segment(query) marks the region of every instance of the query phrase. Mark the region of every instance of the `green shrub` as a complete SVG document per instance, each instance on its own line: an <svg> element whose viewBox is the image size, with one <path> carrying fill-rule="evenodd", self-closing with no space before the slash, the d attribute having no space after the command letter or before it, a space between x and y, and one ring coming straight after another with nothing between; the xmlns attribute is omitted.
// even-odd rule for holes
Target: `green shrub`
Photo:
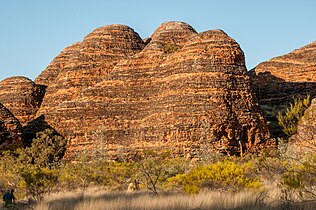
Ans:
<svg viewBox="0 0 316 210"><path fill-rule="evenodd" d="M253 163L249 161L244 163L239 164L229 160L225 160L223 161L204 166L197 167L186 174L180 174L176 176L169 179L169 183L174 186L182 187L182 190L188 193L199 193L203 189L219 189L236 191L241 190L245 188L253 188L257 189L262 186L261 182L254 176L253 177L252 171L254 167Z"/></svg>
<svg viewBox="0 0 316 210"><path fill-rule="evenodd" d="M21 178L19 175L20 168L23 166L21 164L17 164L16 157L11 151L4 151L0 157L0 180L2 189L10 188L18 186L21 180ZM26 195L24 194L24 192L22 196Z"/></svg>
<svg viewBox="0 0 316 210"><path fill-rule="evenodd" d="M27 195L28 195L32 196L37 202L43 201L41 200L52 191L56 185L58 181L58 175L57 171L51 169L45 168L35 168L29 166L24 168L24 169L20 174L22 180L20 183L20 187L26 189Z"/></svg>
<svg viewBox="0 0 316 210"><path fill-rule="evenodd" d="M172 53L176 52L179 48L179 46L175 44L169 43L168 43L164 45L163 48L164 52L167 53Z"/></svg>
<svg viewBox="0 0 316 210"><path fill-rule="evenodd" d="M103 165L100 171L101 173L101 180L103 176L103 185L105 185L109 187L114 190L126 190L129 183L134 177L135 173L135 164L132 162L111 162L109 163L103 163Z"/></svg>
<svg viewBox="0 0 316 210"><path fill-rule="evenodd" d="M37 201L41 201L45 195L49 194L56 186L58 182L59 172L58 172L60 161L64 154L67 141L59 135L55 130L48 129L37 133L35 139L33 139L31 147L21 148L13 152L5 151L0 158L0 165L1 179L12 186L20 188L17 190L25 192L24 196L32 197Z"/></svg>
<svg viewBox="0 0 316 210"><path fill-rule="evenodd" d="M73 161L65 162L64 165L61 170L61 174L59 178L60 183L65 186L71 188L79 188L84 193L87 187L98 178L98 170L101 165L99 161L93 161L93 160L87 151L83 150L83 151L76 153Z"/></svg>
<svg viewBox="0 0 316 210"><path fill-rule="evenodd" d="M309 200L316 200L316 154L308 154L303 161L292 162L290 166L287 171L282 175L281 182L281 186L283 193L283 200L292 200L299 199L304 201Z"/></svg>
<svg viewBox="0 0 316 210"><path fill-rule="evenodd" d="M294 135L297 131L297 125L300 119L304 114L305 110L309 107L311 102L310 97L309 95L308 97L302 100L303 99L294 99L294 103L290 103L290 107L285 110L287 111L283 114L279 112L277 117L279 125L283 128L283 132L288 136L290 136Z"/></svg>
<svg viewBox="0 0 316 210"><path fill-rule="evenodd" d="M166 151L160 154L150 151L146 151L146 155L135 162L136 170L136 178L140 183L142 185L146 187L150 191L156 194L158 194L159 189L166 187L166 183L169 178L174 176L185 171L186 161L180 158L175 158L171 157L171 151Z"/></svg>
<svg viewBox="0 0 316 210"><path fill-rule="evenodd" d="M18 159L25 164L37 165L39 167L50 167L58 164L63 157L65 153L66 149L67 140L65 139L55 131L51 129L46 129L46 130L36 133L36 138L32 140L32 143L30 147L23 148L17 150L18 155L19 155Z"/></svg>

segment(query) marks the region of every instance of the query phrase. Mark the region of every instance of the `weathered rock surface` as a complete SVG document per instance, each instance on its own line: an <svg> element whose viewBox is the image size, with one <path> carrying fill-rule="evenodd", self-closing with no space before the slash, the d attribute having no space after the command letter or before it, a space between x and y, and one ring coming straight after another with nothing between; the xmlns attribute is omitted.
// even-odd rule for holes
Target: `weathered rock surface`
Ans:
<svg viewBox="0 0 316 210"><path fill-rule="evenodd" d="M288 54L277 57L262 63L249 72L252 78L252 83L261 107L265 113L268 121L270 121L270 128L272 129L272 133L276 136L283 135L278 126L276 116L278 112L283 112L293 98L304 97L309 94L312 98L316 97L316 42L307 45Z"/></svg>
<svg viewBox="0 0 316 210"><path fill-rule="evenodd" d="M2 80L0 83L0 101L4 106L10 110L15 117L19 120L22 125L24 125L35 117L36 113L40 106L44 96L45 90L43 86L37 85L31 80L25 77L13 77Z"/></svg>
<svg viewBox="0 0 316 210"><path fill-rule="evenodd" d="M310 152L315 153L316 151L316 99L313 99L311 105L305 112L304 115L299 122L297 132L298 133L291 137L290 142L293 142L294 147L297 148L294 150L298 152L297 153L303 154L307 152Z"/></svg>
<svg viewBox="0 0 316 210"><path fill-rule="evenodd" d="M230 153L256 152L266 145L269 134L267 127L253 96L251 90L249 78L246 74L244 55L238 44L221 30L214 30L198 33L188 24L180 22L168 22L161 25L145 43L131 28L121 25L112 25L98 28L84 38L64 60L66 49L49 66L59 65L62 67L49 67L44 71L53 72L42 74L36 81L53 81L39 83L48 85L47 91L38 115L44 115L47 123L71 141L68 150L68 154L84 149L105 151L112 158L121 154L130 154L142 150L171 150L177 155L199 156L205 148Z"/></svg>
<svg viewBox="0 0 316 210"><path fill-rule="evenodd" d="M80 42L78 42L66 48L57 56L35 80L35 83L38 84L46 86L49 86L58 75L61 69L68 63L70 58L74 56L77 52L79 50Z"/></svg>
<svg viewBox="0 0 316 210"><path fill-rule="evenodd" d="M21 136L22 132L22 127L18 120L14 117L12 113L0 103L0 152L3 150L11 150L15 149L19 147L23 144Z"/></svg>
<svg viewBox="0 0 316 210"><path fill-rule="evenodd" d="M315 41L301 48L297 49L293 51L288 54L276 57L268 61L261 63L254 69L257 74L263 73L265 72L269 72L275 77L282 79L286 82L295 82L293 83L302 82L316 82L316 41Z"/></svg>

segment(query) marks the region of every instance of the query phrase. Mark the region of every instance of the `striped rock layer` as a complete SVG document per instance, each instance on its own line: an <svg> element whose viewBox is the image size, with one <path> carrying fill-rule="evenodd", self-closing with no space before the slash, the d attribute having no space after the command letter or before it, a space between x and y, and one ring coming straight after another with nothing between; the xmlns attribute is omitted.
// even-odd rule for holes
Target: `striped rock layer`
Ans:
<svg viewBox="0 0 316 210"><path fill-rule="evenodd" d="M280 56L259 64L259 65L249 72L252 78L253 87L259 100L260 105L264 111L272 129L272 133L274 136L278 136L282 135L281 128L278 128L276 116L278 112L283 112L285 109L294 98L302 98L308 95L312 98L316 97L316 42L313 42L299 49L293 51L288 54Z"/></svg>
<svg viewBox="0 0 316 210"><path fill-rule="evenodd" d="M22 125L25 125L36 116L36 113L40 106L44 96L45 92L44 86L37 85L31 80L25 77L18 76L12 77L0 81L0 102L19 120Z"/></svg>
<svg viewBox="0 0 316 210"><path fill-rule="evenodd" d="M21 134L22 132L22 127L18 120L17 120L11 112L0 103L0 152L4 150L13 150L23 145Z"/></svg>
<svg viewBox="0 0 316 210"><path fill-rule="evenodd" d="M57 77L60 70L61 69L65 66L70 58L73 57L73 56L79 48L78 47L80 46L80 42L79 42L65 48L54 60L54 61L49 64L44 71L42 71L40 75L36 78L35 82L36 84L40 84L45 86L49 86L52 81Z"/></svg>
<svg viewBox="0 0 316 210"><path fill-rule="evenodd" d="M47 123L71 141L68 150L68 156L84 149L92 151L101 151L113 159L122 154L128 155L145 150L170 150L176 155L200 156L205 150L219 151L236 154L259 151L265 146L269 137L269 132L252 94L249 78L246 74L244 55L239 45L221 30L214 30L198 33L188 24L180 22L168 22L162 24L145 43L133 29L122 25L111 25L99 28L87 35L82 42L77 43L74 48L66 48L35 81L48 85L42 105L37 115L44 115Z"/></svg>
<svg viewBox="0 0 316 210"><path fill-rule="evenodd" d="M274 76L278 78L282 79L286 82L316 82L316 62L315 58L316 54L316 41L315 41L301 48L295 50L285 55L279 56L271 59L271 60L261 63L256 67L255 66L255 71L257 74L266 72L270 72Z"/></svg>

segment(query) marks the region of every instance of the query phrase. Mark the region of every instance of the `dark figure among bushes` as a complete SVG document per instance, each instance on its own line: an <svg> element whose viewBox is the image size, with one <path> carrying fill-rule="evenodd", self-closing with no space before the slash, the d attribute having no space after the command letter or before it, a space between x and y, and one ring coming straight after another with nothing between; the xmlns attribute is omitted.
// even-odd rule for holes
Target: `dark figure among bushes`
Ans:
<svg viewBox="0 0 316 210"><path fill-rule="evenodd" d="M9 207L13 205L13 204L16 199L14 195L13 196L14 191L13 188L10 192L10 190L6 190L8 191L3 195L3 200L5 204L4 205L5 207Z"/></svg>

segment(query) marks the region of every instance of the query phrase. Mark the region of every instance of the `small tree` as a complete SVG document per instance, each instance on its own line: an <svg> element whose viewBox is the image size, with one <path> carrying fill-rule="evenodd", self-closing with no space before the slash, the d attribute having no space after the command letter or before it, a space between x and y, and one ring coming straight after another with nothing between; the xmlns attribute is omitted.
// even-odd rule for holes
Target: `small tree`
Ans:
<svg viewBox="0 0 316 210"><path fill-rule="evenodd" d="M2 166L6 171L6 178L14 180L15 184L26 190L27 195L29 195L39 202L48 194L53 190L57 183L59 174L58 172L59 163L65 152L66 148L66 140L60 136L57 132L51 129L47 129L44 131L38 132L30 147L22 148L18 149L15 154L4 154L2 157L3 162Z"/></svg>
<svg viewBox="0 0 316 210"><path fill-rule="evenodd" d="M290 103L290 107L285 110L287 111L283 114L279 113L277 117L279 125L283 128L283 132L288 136L290 136L294 135L297 131L297 125L300 119L304 114L305 110L309 107L311 102L310 97L311 96L307 96L307 98L303 99L294 99L294 103Z"/></svg>
<svg viewBox="0 0 316 210"><path fill-rule="evenodd" d="M185 169L185 161L181 160L180 163L179 159L171 158L169 152L165 152L161 154L156 154L153 152L149 151L146 155L135 163L136 168L137 172L137 178L140 182L142 184L150 191L157 195L159 194L158 189L163 183L167 181L167 179L179 173L184 173Z"/></svg>
<svg viewBox="0 0 316 210"><path fill-rule="evenodd" d="M143 185L144 184L148 190L149 190L155 194L158 195L158 190L157 186L159 182L163 179L166 173L163 166L162 161L157 158L150 157L140 161L138 161L136 165L138 170L139 178L139 179Z"/></svg>
<svg viewBox="0 0 316 210"><path fill-rule="evenodd" d="M74 161L65 163L62 172L60 179L63 182L65 182L69 185L67 186L74 185L74 187L78 187L78 185L81 189L83 194L84 194L86 189L89 185L89 183L95 180L97 172L97 164L96 162L91 160L91 156L84 151L83 152L79 152L77 153Z"/></svg>
<svg viewBox="0 0 316 210"><path fill-rule="evenodd" d="M2 154L1 158L0 156L0 177L3 187L8 188L8 187L12 188L16 188L18 185L21 179L18 175L19 169L19 165L18 167L17 162L18 162L15 155L10 151L5 151Z"/></svg>
<svg viewBox="0 0 316 210"><path fill-rule="evenodd" d="M107 164L103 163L103 166L100 171L103 175L103 176L106 180L105 184L109 186L111 189L116 190L122 190L126 189L132 180L136 181L134 176L135 174L135 163L133 162L111 162Z"/></svg>
<svg viewBox="0 0 316 210"><path fill-rule="evenodd" d="M282 199L286 201L298 201L296 200L305 201L314 201L316 198L316 154L307 154L306 157L301 157L301 161L292 161L289 166L287 172L283 173L281 181L280 186L283 192Z"/></svg>
<svg viewBox="0 0 316 210"><path fill-rule="evenodd" d="M16 150L19 155L19 160L26 164L30 164L35 165L38 167L50 167L56 164L61 160L65 153L66 149L67 140L65 139L55 131L51 129L47 129L37 133L36 138L32 140L32 144L31 147L27 147L22 149Z"/></svg>
<svg viewBox="0 0 316 210"><path fill-rule="evenodd" d="M95 139L95 144L94 153L95 158L102 160L107 158L107 151L106 146L108 143L108 141L106 137L106 132L107 130L105 126L99 126L97 130L93 132L93 135Z"/></svg>
<svg viewBox="0 0 316 210"><path fill-rule="evenodd" d="M22 181L20 185L27 190L28 195L31 195L37 202L41 202L43 198L51 192L54 188L58 181L58 175L56 171L52 169L46 168L40 168L28 165L28 166L24 168L24 170L20 172L20 176L22 177Z"/></svg>

